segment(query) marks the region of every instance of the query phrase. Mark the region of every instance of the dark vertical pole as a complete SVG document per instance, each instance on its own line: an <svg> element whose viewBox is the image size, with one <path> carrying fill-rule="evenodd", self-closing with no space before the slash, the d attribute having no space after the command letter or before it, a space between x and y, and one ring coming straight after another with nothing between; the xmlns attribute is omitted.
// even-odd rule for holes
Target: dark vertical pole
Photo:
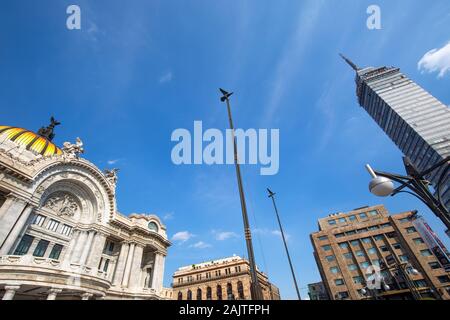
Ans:
<svg viewBox="0 0 450 320"><path fill-rule="evenodd" d="M301 296L299 290L293 266L288 249L284 233L280 219L275 201L275 193L271 192L268 188L269 194L269 196L272 200L276 215L280 230L285 249L289 263L295 287L297 294L299 300L301 300Z"/></svg>
<svg viewBox="0 0 450 320"><path fill-rule="evenodd" d="M229 100L229 95L224 95L227 107L229 122L232 135L234 151L234 159L238 184L241 206L244 228L245 237L249 260L251 278L252 282L251 287L251 294L253 300L263 300L262 291L258 280L253 248L250 228L248 218L244 193L241 175L239 162L238 161L237 148L232 118L230 105Z"/></svg>

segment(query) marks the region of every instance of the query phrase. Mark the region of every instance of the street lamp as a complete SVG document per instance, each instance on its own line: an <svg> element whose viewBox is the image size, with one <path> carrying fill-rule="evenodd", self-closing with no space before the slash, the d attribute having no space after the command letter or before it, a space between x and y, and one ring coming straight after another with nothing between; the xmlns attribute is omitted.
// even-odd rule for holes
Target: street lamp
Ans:
<svg viewBox="0 0 450 320"><path fill-rule="evenodd" d="M234 93L230 93L222 89L219 89L223 96L220 98L221 102L226 102L230 127L232 136L234 153L234 161L235 165L239 191L244 228L244 232L249 260L250 267L251 281L251 294L253 300L263 300L263 295L261 287L258 279L256 265L254 255L252 240L247 211L245 197L243 187L242 180L238 158L236 141L230 106L229 97Z"/></svg>
<svg viewBox="0 0 450 320"><path fill-rule="evenodd" d="M273 199L272 200L276 215L280 230L280 231L284 245L287 256L291 271L294 283L298 298L298 300L301 300L301 297L296 279L294 270L293 266L288 249L284 233L281 222L276 205L275 200L275 194L276 193L272 192L268 187L267 190L269 194L269 198Z"/></svg>
<svg viewBox="0 0 450 320"><path fill-rule="evenodd" d="M369 182L369 188L370 192L377 196L383 197L394 196L399 193L407 193L413 195L427 205L432 212L444 223L447 228L446 234L450 236L450 214L442 199L442 187L444 180L447 176L450 169L450 156L422 172L418 172L408 157L403 157L403 160L407 176L403 175L389 173L373 170L367 163L366 168L373 179ZM436 197L432 193L429 188L429 183L424 176L442 168L443 169L435 189ZM393 180L401 185L395 188ZM405 190L407 187L410 191Z"/></svg>

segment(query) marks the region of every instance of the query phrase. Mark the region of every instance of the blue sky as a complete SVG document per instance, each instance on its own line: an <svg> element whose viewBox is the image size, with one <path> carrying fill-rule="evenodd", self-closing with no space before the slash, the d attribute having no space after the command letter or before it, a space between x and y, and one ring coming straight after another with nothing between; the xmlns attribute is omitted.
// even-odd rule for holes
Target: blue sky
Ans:
<svg viewBox="0 0 450 320"><path fill-rule="evenodd" d="M271 204L264 190L269 185L277 194L277 199L302 293L306 297L306 284L321 280L312 253L309 234L317 230L317 219L334 212L382 203L393 213L417 208L447 243L441 223L416 199L405 194L385 200L374 197L367 190L369 177L363 166L369 161L375 168L402 173L401 153L357 103L355 95L354 73L337 55L341 51L362 66L395 65L446 104L450 104L449 75L418 70L418 62L429 50L443 48L450 40L450 4L447 0L423 1L281 1L262 3L258 1L113 1L109 0L5 1L0 4L0 90L1 124L14 125L36 130L53 115L64 124L57 128L56 144L79 137L85 142L86 157L101 168L120 167L117 199L119 210L127 214L135 212L155 213L164 218L170 236L183 231L173 243L166 261L165 286L170 285L172 273L180 266L237 254L246 254L234 166L175 166L171 161L171 132L178 128L193 129L193 120L202 120L204 128L227 129L226 109L219 101L218 86L235 91L232 102L235 125L242 128L280 128L280 172L274 176L259 176L259 166L243 166L242 170L252 228L256 229L254 243L257 262L279 288L283 298L296 298L288 266ZM81 30L67 30L66 25L66 7L75 3L81 7ZM381 7L382 30L366 29L367 8L372 3Z"/></svg>

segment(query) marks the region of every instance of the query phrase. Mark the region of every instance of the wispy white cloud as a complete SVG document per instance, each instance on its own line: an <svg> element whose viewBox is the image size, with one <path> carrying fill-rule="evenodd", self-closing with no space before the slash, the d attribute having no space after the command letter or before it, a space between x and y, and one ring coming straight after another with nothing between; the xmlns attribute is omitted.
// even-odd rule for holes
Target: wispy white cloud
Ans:
<svg viewBox="0 0 450 320"><path fill-rule="evenodd" d="M109 165L113 165L119 162L121 159L111 159L107 161L108 166Z"/></svg>
<svg viewBox="0 0 450 320"><path fill-rule="evenodd" d="M198 249L203 249L212 247L211 245L202 241L199 241L189 246L190 247Z"/></svg>
<svg viewBox="0 0 450 320"><path fill-rule="evenodd" d="M160 84L169 82L173 79L173 73L171 71L167 71L167 72L160 76L159 81Z"/></svg>
<svg viewBox="0 0 450 320"><path fill-rule="evenodd" d="M450 72L450 41L446 45L441 48L436 48L429 51L422 57L418 63L418 67L419 71L424 72L432 73L439 72L438 79L444 77L446 73Z"/></svg>
<svg viewBox="0 0 450 320"><path fill-rule="evenodd" d="M263 121L270 121L281 106L282 99L292 83L292 79L300 69L302 62L302 57L309 46L309 42L313 39L314 29L320 18L320 11L325 1L317 0L305 1L303 7L301 7L297 25L294 32L291 36L283 50L276 66L275 75L268 104L265 110Z"/></svg>
<svg viewBox="0 0 450 320"><path fill-rule="evenodd" d="M174 217L174 212L166 212L168 213L164 213L162 217L162 219L166 221L168 220L172 220Z"/></svg>
<svg viewBox="0 0 450 320"><path fill-rule="evenodd" d="M229 231L218 231L214 230L212 231L214 235L216 240L220 241L224 241L233 238L238 238L239 236L235 232Z"/></svg>
<svg viewBox="0 0 450 320"><path fill-rule="evenodd" d="M279 230L275 230L264 228L255 228L254 230L253 228L253 233L265 236L276 236L281 238L281 233ZM291 237L291 235L285 232L284 232L286 240L289 240Z"/></svg>
<svg viewBox="0 0 450 320"><path fill-rule="evenodd" d="M172 241L176 241L182 243L186 242L187 241L193 237L194 235L188 231L181 231L176 233L171 237Z"/></svg>

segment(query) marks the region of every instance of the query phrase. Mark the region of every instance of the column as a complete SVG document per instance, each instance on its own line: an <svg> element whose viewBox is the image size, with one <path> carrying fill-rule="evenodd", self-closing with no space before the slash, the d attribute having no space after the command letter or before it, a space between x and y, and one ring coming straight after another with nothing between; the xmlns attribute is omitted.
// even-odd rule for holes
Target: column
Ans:
<svg viewBox="0 0 450 320"><path fill-rule="evenodd" d="M98 268L99 263L102 255L106 240L106 236L103 234L99 232L97 232L94 237L91 250L87 260L87 265L93 268Z"/></svg>
<svg viewBox="0 0 450 320"><path fill-rule="evenodd" d="M123 277L122 284L123 287L127 287L128 286L131 268L133 257L134 255L135 243L131 243L129 247L128 254Z"/></svg>
<svg viewBox="0 0 450 320"><path fill-rule="evenodd" d="M91 293L83 293L81 296L81 300L90 300L90 298L94 295Z"/></svg>
<svg viewBox="0 0 450 320"><path fill-rule="evenodd" d="M74 230L72 234L72 237L66 249L63 257L64 259L64 264L70 264L72 254L73 254L76 245L77 245L80 235L81 231L79 230Z"/></svg>
<svg viewBox="0 0 450 320"><path fill-rule="evenodd" d="M121 247L120 253L118 259L114 274L113 281L113 286L116 286L120 284L123 278L125 266L129 249L129 244L125 242L122 242Z"/></svg>
<svg viewBox="0 0 450 320"><path fill-rule="evenodd" d="M26 224L27 221L33 208L25 203L25 201L17 199L10 207L3 217L0 222L0 255L4 255L8 254L12 250L15 243L21 232Z"/></svg>
<svg viewBox="0 0 450 320"><path fill-rule="evenodd" d="M4 287L5 291L5 293L2 299L3 300L13 300L13 299L15 295L16 291L20 289L20 286L16 285L8 285Z"/></svg>
<svg viewBox="0 0 450 320"><path fill-rule="evenodd" d="M130 273L129 287L132 288L136 288L140 286L140 282L142 274L142 267L141 269L143 254L143 249L145 249L141 246L136 244L135 247L133 256L133 260Z"/></svg>
<svg viewBox="0 0 450 320"><path fill-rule="evenodd" d="M16 198L13 195L9 194L6 197L6 199L2 206L0 208L0 222L2 218L9 209L14 202Z"/></svg>
<svg viewBox="0 0 450 320"><path fill-rule="evenodd" d="M73 251L70 260L73 263L79 263L83 248L86 241L88 235L86 231L80 231L80 234L77 240Z"/></svg>
<svg viewBox="0 0 450 320"><path fill-rule="evenodd" d="M85 245L84 246L80 259L79 264L81 265L85 265L91 248L94 236L96 232L92 230L88 232L88 237Z"/></svg>
<svg viewBox="0 0 450 320"><path fill-rule="evenodd" d="M56 300L57 294L61 293L62 291L62 289L59 289L54 288L50 289L48 293L47 300Z"/></svg>
<svg viewBox="0 0 450 320"><path fill-rule="evenodd" d="M163 253L161 252L156 252L155 255L155 260L153 274L153 279L152 288L153 288L158 292L162 291L163 285L164 267L165 257Z"/></svg>

